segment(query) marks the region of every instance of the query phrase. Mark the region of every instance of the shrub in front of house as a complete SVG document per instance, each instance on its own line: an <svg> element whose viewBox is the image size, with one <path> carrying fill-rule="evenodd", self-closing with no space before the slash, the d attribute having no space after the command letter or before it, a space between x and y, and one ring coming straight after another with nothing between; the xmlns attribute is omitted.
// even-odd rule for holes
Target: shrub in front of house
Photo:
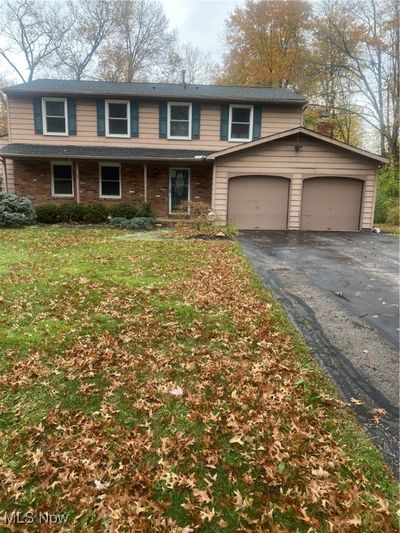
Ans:
<svg viewBox="0 0 400 533"><path fill-rule="evenodd" d="M67 224L76 223L101 224L107 222L108 218L117 219L130 220L136 218L154 219L153 214L149 204L145 203L138 207L133 206L129 204L117 204L109 206L100 203L94 204L80 204L73 202L68 202L59 205L49 204L44 204L35 208L38 223L48 224L65 223Z"/></svg>
<svg viewBox="0 0 400 533"><path fill-rule="evenodd" d="M108 207L108 211L112 218L117 218L132 219L138 216L138 210L135 206L128 204L121 203L121 204L112 205Z"/></svg>
<svg viewBox="0 0 400 533"><path fill-rule="evenodd" d="M10 228L15 227L21 227L33 224L36 222L36 214L29 199L24 197L20 197L14 194L6 192L0 192L0 227Z"/></svg>
<svg viewBox="0 0 400 533"><path fill-rule="evenodd" d="M68 202L60 205L60 217L62 222L70 224L73 223L83 223L85 220L86 207L83 204L79 204L74 202Z"/></svg>
<svg viewBox="0 0 400 533"><path fill-rule="evenodd" d="M117 228L130 230L147 229L154 225L155 219L151 217L137 217L130 219L125 218L121 217L110 218L110 225Z"/></svg>
<svg viewBox="0 0 400 533"><path fill-rule="evenodd" d="M37 218L37 222L45 224L55 224L61 222L60 206L52 204L44 204L39 206L35 207Z"/></svg>
<svg viewBox="0 0 400 533"><path fill-rule="evenodd" d="M93 224L99 224L104 223L108 221L109 213L109 209L103 204L90 204L85 206L85 212L84 219L86 223Z"/></svg>
<svg viewBox="0 0 400 533"><path fill-rule="evenodd" d="M155 218L155 215L151 208L151 206L149 202L145 202L138 208L137 215L138 217L153 218Z"/></svg>

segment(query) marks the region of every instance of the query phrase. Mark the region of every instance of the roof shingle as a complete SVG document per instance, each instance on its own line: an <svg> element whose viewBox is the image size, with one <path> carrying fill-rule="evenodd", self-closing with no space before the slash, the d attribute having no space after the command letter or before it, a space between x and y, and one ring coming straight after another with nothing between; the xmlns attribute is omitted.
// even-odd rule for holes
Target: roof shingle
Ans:
<svg viewBox="0 0 400 533"><path fill-rule="evenodd" d="M10 95L27 94L51 94L66 95L71 94L85 96L119 96L149 98L157 99L166 98L173 98L193 100L241 101L303 104L307 101L303 97L286 88L229 86L215 85L148 83L109 82L101 81L84 81L49 79L39 79L5 88L5 92Z"/></svg>
<svg viewBox="0 0 400 533"><path fill-rule="evenodd" d="M97 147L85 146L63 145L24 144L14 143L0 148L0 156L10 157L55 158L82 158L114 159L121 160L125 159L146 160L186 160L201 159L212 152L211 151L182 149L141 148L109 147Z"/></svg>

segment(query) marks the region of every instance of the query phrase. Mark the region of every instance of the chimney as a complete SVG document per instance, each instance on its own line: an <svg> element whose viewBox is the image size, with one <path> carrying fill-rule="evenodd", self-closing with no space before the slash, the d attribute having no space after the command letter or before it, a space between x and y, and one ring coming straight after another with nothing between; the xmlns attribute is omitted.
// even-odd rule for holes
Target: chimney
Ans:
<svg viewBox="0 0 400 533"><path fill-rule="evenodd" d="M186 71L184 68L181 72L182 76L182 83L185 89L186 87Z"/></svg>
<svg viewBox="0 0 400 533"><path fill-rule="evenodd" d="M329 137L333 138L333 129L332 122L328 119L326 119L322 118L321 122L318 124L317 129L317 133Z"/></svg>

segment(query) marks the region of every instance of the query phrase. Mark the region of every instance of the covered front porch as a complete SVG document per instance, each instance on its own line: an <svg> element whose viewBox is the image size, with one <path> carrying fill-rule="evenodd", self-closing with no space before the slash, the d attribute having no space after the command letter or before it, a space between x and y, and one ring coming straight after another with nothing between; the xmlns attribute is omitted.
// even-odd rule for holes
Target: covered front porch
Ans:
<svg viewBox="0 0 400 533"><path fill-rule="evenodd" d="M189 202L201 202L211 206L212 196L212 162L204 160L206 153L192 150L130 149L103 149L87 147L60 147L49 146L47 152L42 145L7 145L9 154L1 154L7 161L7 187L9 191L29 198L35 206L51 203L59 204L69 201L88 204L101 203L108 205L116 203L127 203L138 206L148 202L157 217L164 218L173 218L178 213L182 213L182 206Z"/></svg>

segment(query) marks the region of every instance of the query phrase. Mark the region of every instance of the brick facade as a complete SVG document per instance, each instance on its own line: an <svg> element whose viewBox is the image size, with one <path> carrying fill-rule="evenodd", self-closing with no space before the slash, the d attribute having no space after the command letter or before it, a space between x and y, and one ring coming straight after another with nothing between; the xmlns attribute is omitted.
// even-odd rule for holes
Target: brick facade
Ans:
<svg viewBox="0 0 400 533"><path fill-rule="evenodd" d="M169 169L179 167L190 168L190 180L191 200L204 202L211 205L212 181L212 166L203 164L191 165L185 165L180 162L176 164L147 164L147 200L151 205L154 212L159 216L168 216ZM123 203L131 203L139 206L144 200L144 164L133 161L121 161L121 179L122 199L100 199L99 194L99 161L81 160L77 162L79 167L79 202L84 203L102 203L106 204ZM49 203L60 204L69 201L78 201L76 175L76 168L74 164L74 198L61 198L53 197L51 193L51 164L49 160L14 160L15 193L30 198L34 206Z"/></svg>

